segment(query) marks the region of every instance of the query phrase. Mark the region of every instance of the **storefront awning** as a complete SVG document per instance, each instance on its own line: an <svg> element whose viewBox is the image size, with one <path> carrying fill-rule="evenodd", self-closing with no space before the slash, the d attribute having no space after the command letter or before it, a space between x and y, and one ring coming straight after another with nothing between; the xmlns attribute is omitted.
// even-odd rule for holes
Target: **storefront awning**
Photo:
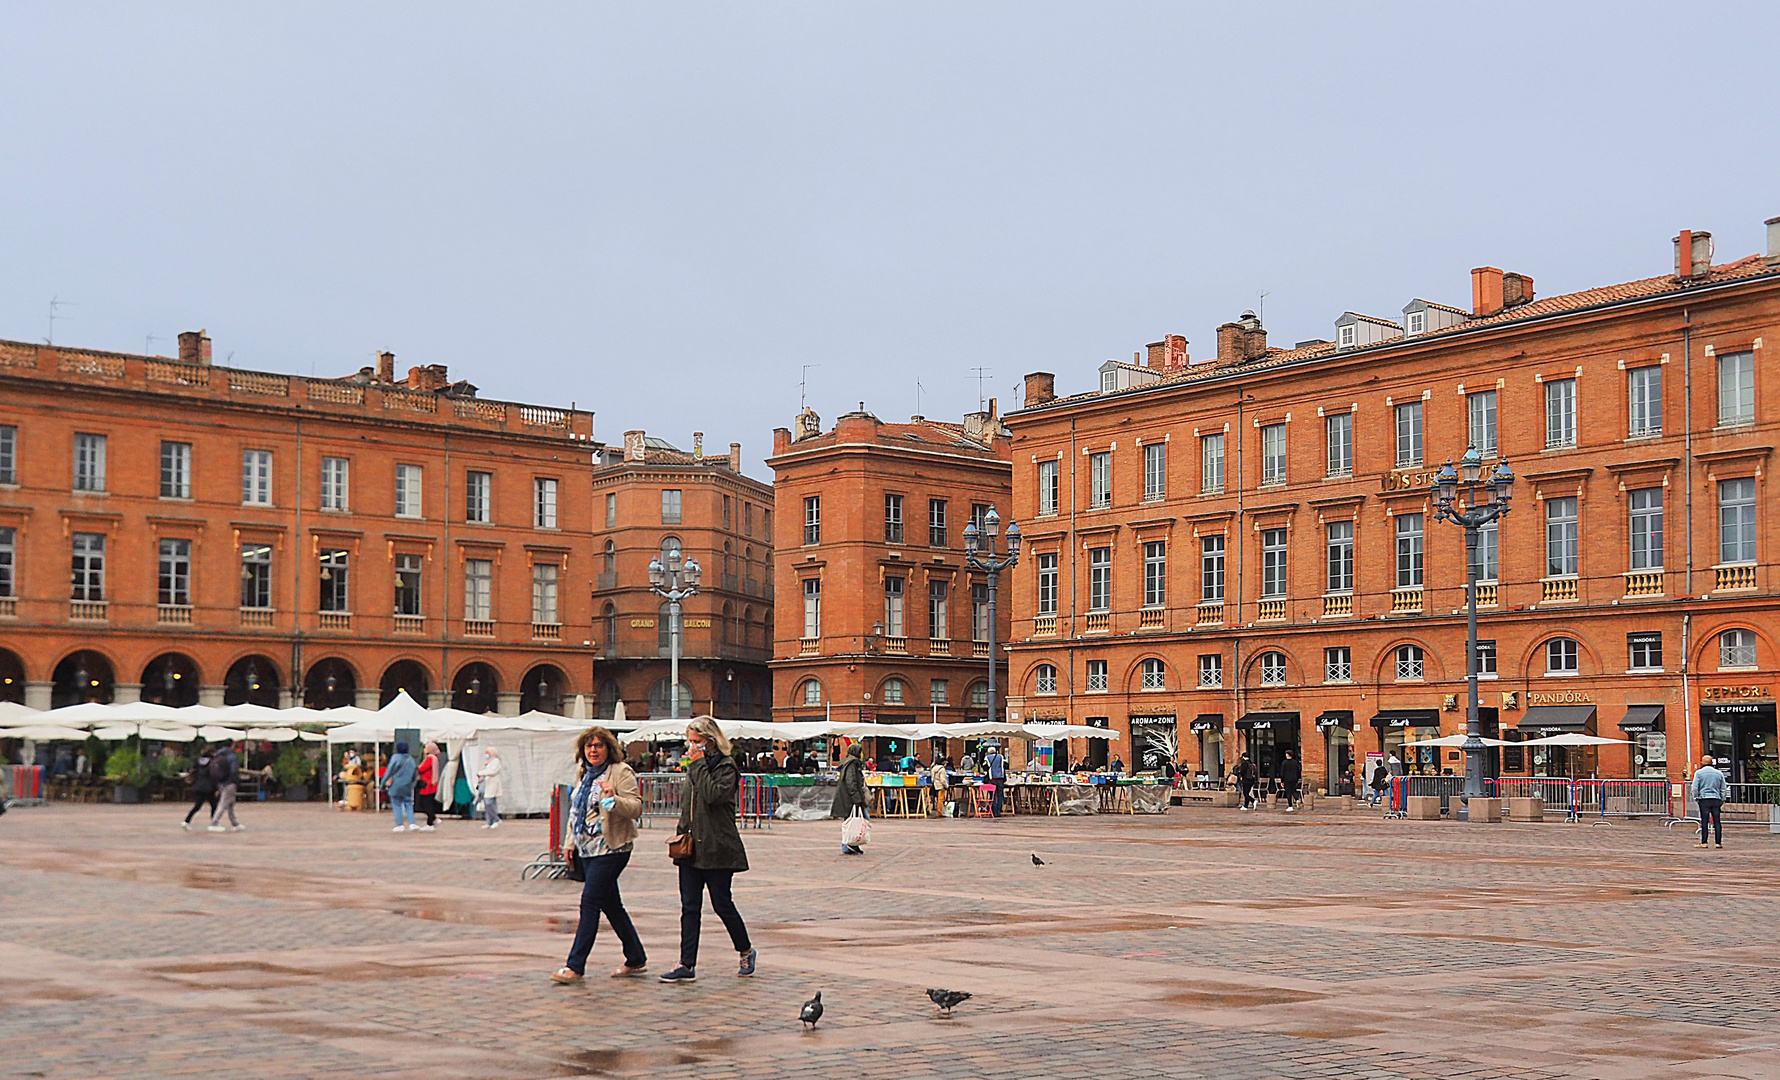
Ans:
<svg viewBox="0 0 1780 1080"><path fill-rule="evenodd" d="M1563 706L1537 706L1528 708L1516 726L1523 731L1536 730L1546 732L1582 732L1593 725L1597 709L1592 705L1567 705Z"/></svg>
<svg viewBox="0 0 1780 1080"><path fill-rule="evenodd" d="M1200 733L1208 731L1221 731L1223 724L1223 716L1219 714L1200 714L1190 724L1190 731L1194 733Z"/></svg>
<svg viewBox="0 0 1780 1080"><path fill-rule="evenodd" d="M1315 717L1316 728L1320 731L1325 731L1334 727L1353 728L1353 712L1346 710L1328 710Z"/></svg>
<svg viewBox="0 0 1780 1080"><path fill-rule="evenodd" d="M1295 728L1299 725L1300 714L1296 712L1276 712L1274 713L1252 713L1244 716L1237 721L1235 726L1239 729L1270 728Z"/></svg>
<svg viewBox="0 0 1780 1080"><path fill-rule="evenodd" d="M1439 711L1432 709L1418 710L1382 710L1372 718L1371 725L1378 729L1401 728L1439 728Z"/></svg>
<svg viewBox="0 0 1780 1080"><path fill-rule="evenodd" d="M1640 733L1656 731L1662 731L1664 726L1664 707L1660 705L1629 705L1619 725L1620 731L1630 733Z"/></svg>

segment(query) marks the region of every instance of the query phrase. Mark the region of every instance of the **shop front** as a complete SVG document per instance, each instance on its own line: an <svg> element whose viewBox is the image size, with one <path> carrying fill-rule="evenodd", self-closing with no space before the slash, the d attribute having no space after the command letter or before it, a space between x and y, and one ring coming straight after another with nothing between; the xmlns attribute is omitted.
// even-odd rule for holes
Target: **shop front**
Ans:
<svg viewBox="0 0 1780 1080"><path fill-rule="evenodd" d="M1249 713L1236 721L1236 728L1244 740L1244 749L1256 765L1260 775L1262 793L1273 793L1277 787L1275 783L1288 750L1302 762L1300 731L1300 714L1296 712Z"/></svg>
<svg viewBox="0 0 1780 1080"><path fill-rule="evenodd" d="M1719 759L1721 765L1728 762L1727 774L1733 783L1758 783L1762 767L1776 763L1776 703L1772 700L1751 700L1747 698L1724 700L1722 691L1758 690L1766 695L1767 687L1708 688L1699 710L1707 751Z"/></svg>
<svg viewBox="0 0 1780 1080"><path fill-rule="evenodd" d="M1592 704L1565 704L1561 705L1533 705L1525 710L1516 727L1523 739L1540 739L1563 734L1596 735L1597 708ZM1553 777L1586 778L1598 775L1596 747L1590 746L1539 745L1527 748L1529 766L1534 777Z"/></svg>
<svg viewBox="0 0 1780 1080"><path fill-rule="evenodd" d="M1379 711L1371 720L1380 751L1387 759L1394 756L1402 763L1406 773L1420 775L1438 775L1441 767L1440 748L1431 746L1405 746L1405 742L1420 742L1440 737L1440 712L1434 709L1396 709Z"/></svg>
<svg viewBox="0 0 1780 1080"><path fill-rule="evenodd" d="M1180 751L1176 715L1170 714L1133 715L1129 717L1131 770L1160 772L1168 762L1180 760Z"/></svg>
<svg viewBox="0 0 1780 1080"><path fill-rule="evenodd" d="M1624 716L1619 723L1619 729L1632 743L1632 777L1636 779L1665 779L1667 775L1667 750L1664 726L1664 705L1628 705Z"/></svg>
<svg viewBox="0 0 1780 1080"><path fill-rule="evenodd" d="M1326 792L1332 795L1354 795L1355 778L1355 749L1353 735L1353 712L1346 710L1328 710L1315 717L1315 725L1325 740Z"/></svg>
<svg viewBox="0 0 1780 1080"><path fill-rule="evenodd" d="M1224 777L1226 768L1223 741L1224 717L1220 714L1199 714L1190 724L1190 733L1198 739L1200 754L1200 772L1203 779L1221 783Z"/></svg>

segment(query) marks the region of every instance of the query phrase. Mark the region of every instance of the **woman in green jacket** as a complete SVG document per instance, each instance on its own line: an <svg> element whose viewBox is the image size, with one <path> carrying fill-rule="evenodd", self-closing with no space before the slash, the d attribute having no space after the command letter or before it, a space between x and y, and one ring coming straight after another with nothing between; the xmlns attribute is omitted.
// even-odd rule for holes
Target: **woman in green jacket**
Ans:
<svg viewBox="0 0 1780 1080"><path fill-rule="evenodd" d="M844 820L851 816L855 809L869 817L864 779L863 760L864 746L863 742L854 742L846 751L839 772L838 786L831 808L831 818ZM863 854L861 848L843 843L840 850L843 855Z"/></svg>
<svg viewBox="0 0 1780 1080"><path fill-rule="evenodd" d="M677 860L681 901L681 954L679 967L661 976L663 982L695 981L704 894L709 891L712 907L722 921L739 956L738 976L753 976L757 956L731 894L733 875L748 870L746 853L736 823L740 772L730 754L730 743L711 717L699 717L689 724L687 734L689 761L681 795L682 806L677 833L692 836L694 846L691 858Z"/></svg>

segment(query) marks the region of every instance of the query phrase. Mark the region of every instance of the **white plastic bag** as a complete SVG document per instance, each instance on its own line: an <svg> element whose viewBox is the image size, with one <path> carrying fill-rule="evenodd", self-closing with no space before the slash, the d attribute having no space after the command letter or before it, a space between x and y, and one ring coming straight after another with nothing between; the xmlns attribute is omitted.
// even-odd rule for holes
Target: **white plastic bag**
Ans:
<svg viewBox="0 0 1780 1080"><path fill-rule="evenodd" d="M870 832L869 821L861 810L856 809L843 823L841 833L841 844L852 847L863 847L869 842Z"/></svg>

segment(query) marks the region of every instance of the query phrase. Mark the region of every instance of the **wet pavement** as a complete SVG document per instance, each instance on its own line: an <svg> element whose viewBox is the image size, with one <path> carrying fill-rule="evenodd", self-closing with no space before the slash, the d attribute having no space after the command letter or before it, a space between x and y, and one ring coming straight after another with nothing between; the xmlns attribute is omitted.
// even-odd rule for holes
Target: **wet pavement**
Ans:
<svg viewBox="0 0 1780 1080"><path fill-rule="evenodd" d="M603 977L621 958L603 928L582 987L550 984L574 931L577 884L519 880L519 869L544 845L541 821L510 821L494 832L449 819L435 833L391 834L388 819L300 804L244 805L245 833L180 832L181 806L48 805L0 816L0 1077L526 1078L587 1076L724 1077L1377 1078L1780 1078L1780 836L1740 829L1723 852L1694 850L1692 834L1651 823L1599 826L1380 822L1376 812L1257 813L1191 808L1161 816L876 823L867 856L841 858L835 823L785 824L745 833L754 870L737 878L736 899L761 952L758 976L739 980L722 927L707 913L699 982L684 986ZM673 965L678 938L676 885L661 829L644 830L622 885L657 973ZM938 1019L923 990L934 985L972 992L953 1020ZM800 1030L798 1005L820 988L828 1012L815 1032Z"/></svg>

